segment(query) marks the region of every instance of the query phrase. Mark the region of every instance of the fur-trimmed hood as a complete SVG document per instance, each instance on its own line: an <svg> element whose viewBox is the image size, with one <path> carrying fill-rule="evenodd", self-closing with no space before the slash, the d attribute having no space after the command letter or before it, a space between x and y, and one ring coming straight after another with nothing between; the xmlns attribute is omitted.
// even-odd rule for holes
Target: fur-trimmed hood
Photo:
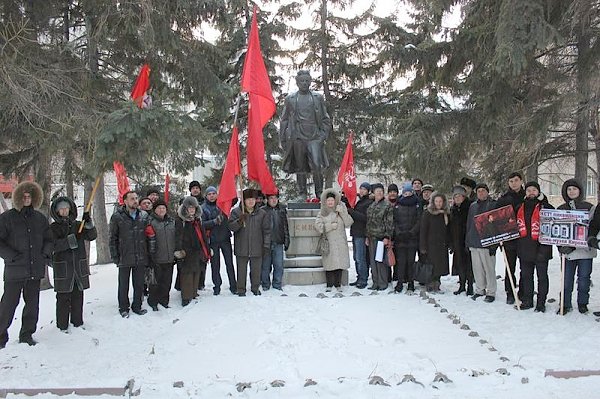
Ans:
<svg viewBox="0 0 600 399"><path fill-rule="evenodd" d="M330 212L334 212L336 207L340 203L341 199L341 195L339 192L332 188L328 188L323 191L321 195L321 213L323 216L327 216ZM333 211L332 211L328 209L326 203L327 195L331 193L335 194L335 205Z"/></svg>
<svg viewBox="0 0 600 399"><path fill-rule="evenodd" d="M197 199L192 196L188 196L184 198L184 199L178 210L178 216L184 221L190 222L196 219L201 219L202 211ZM188 213L187 208L192 206L196 208L196 212L193 218Z"/></svg>
<svg viewBox="0 0 600 399"><path fill-rule="evenodd" d="M443 214L449 215L451 213L450 212L447 199L445 195L439 192L433 192L429 201L429 203L427 207L427 211L432 214L434 215ZM434 203L434 199L437 197L441 197L444 201L443 206L441 210L436 210Z"/></svg>
<svg viewBox="0 0 600 399"><path fill-rule="evenodd" d="M570 179L566 181L563 184L561 191L562 197L564 201L568 204L571 200L568 196L567 193L567 189L569 186L573 186L578 188L580 193L579 192L579 197L574 199L576 203L577 202L581 202L585 200L581 184L575 179Z"/></svg>
<svg viewBox="0 0 600 399"><path fill-rule="evenodd" d="M31 194L32 200L32 207L36 210L40 208L43 202L43 191L40 185L35 182L30 181L26 181L18 184L15 188L12 193L12 200L13 208L20 212L23 207L23 194L27 192Z"/></svg>
<svg viewBox="0 0 600 399"><path fill-rule="evenodd" d="M63 220L63 218L59 216L58 212L56 208L59 202L66 202L70 204L69 220L76 220L77 216L77 207L73 200L65 196L61 196L56 198L52 203L50 209L50 215L54 221L59 222Z"/></svg>

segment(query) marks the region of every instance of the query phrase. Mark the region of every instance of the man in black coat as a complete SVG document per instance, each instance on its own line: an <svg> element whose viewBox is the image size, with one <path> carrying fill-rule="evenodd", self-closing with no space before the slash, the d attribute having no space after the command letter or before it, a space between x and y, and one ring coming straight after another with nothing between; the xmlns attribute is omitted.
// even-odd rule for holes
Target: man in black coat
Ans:
<svg viewBox="0 0 600 399"><path fill-rule="evenodd" d="M394 274L398 282L395 287L395 292L402 292L403 288L403 283L407 283L407 293L414 292L414 284L413 267L419 244L419 240L421 220L423 213L418 198L414 195L412 183L405 183L402 189L402 196L397 200L393 206L394 210L394 249L396 260L396 265L394 268Z"/></svg>
<svg viewBox="0 0 600 399"><path fill-rule="evenodd" d="M235 271L233 263L233 251L231 243L231 231L229 228L227 217L217 206L217 190L214 186L209 186L206 191L206 200L202 206L202 223L210 235L210 247L212 251L211 264L213 286L213 295L219 295L221 291L222 280L220 272L220 254L222 253L225 264L229 282L229 289L232 294L236 294L237 290L237 285Z"/></svg>
<svg viewBox="0 0 600 399"><path fill-rule="evenodd" d="M37 343L31 336L36 330L39 313L40 280L45 276L45 266L49 264L52 252L52 241L47 218L36 209L40 207L43 201L43 193L41 187L35 182L24 182L17 185L12 194L13 209L0 214L0 255L4 260L4 292L0 301L0 350L6 346L8 339L8 329L11 324L22 293L25 304L22 316L22 325L19 336L19 342L32 346Z"/></svg>
<svg viewBox="0 0 600 399"><path fill-rule="evenodd" d="M523 182L522 175L518 172L512 172L508 178L508 183L509 189L497 201L497 207L500 208L511 204L516 215L518 209L525 199L525 191L523 187ZM515 274L516 273L517 253L517 246L518 240L511 240L503 243L503 247L507 258L512 279L518 286ZM507 270L505 273L505 289L507 297L506 303L510 305L515 303L515 300L510 282L510 278Z"/></svg>
<svg viewBox="0 0 600 399"><path fill-rule="evenodd" d="M526 198L524 202L517 211L517 218L520 234L518 241L518 254L521 270L521 278L520 295L522 302L521 309L529 309L533 307L534 284L534 271L536 272L538 281L537 298L535 312L545 312L545 305L549 289L548 268L548 263L552 256L552 246L539 243L540 231L540 217L539 213L541 209L555 209L549 203L547 197L540 190L540 185L532 180L525 185Z"/></svg>
<svg viewBox="0 0 600 399"><path fill-rule="evenodd" d="M461 185L453 187L453 204L450 210L450 220L449 224L450 240L450 250L453 255L452 266L452 275L459 275L459 289L454 292L454 296L464 292L469 296L473 295L473 287L474 279L470 253L465 244L469 209L471 202L468 198L466 190Z"/></svg>
<svg viewBox="0 0 600 399"><path fill-rule="evenodd" d="M133 302L130 310L139 315L144 315L147 311L142 308L143 291L145 268L150 267L148 241L150 234L147 235L146 229L149 224L149 215L144 211L139 209L138 198L136 192L130 191L123 195L124 205L113 214L110 221L110 232L109 247L112 260L119 268L119 280L118 291L119 311L122 317L128 317L130 308L129 289L130 275L132 276L133 290Z"/></svg>
<svg viewBox="0 0 600 399"><path fill-rule="evenodd" d="M357 280L349 285L362 289L366 287L369 274L368 255L368 248L366 244L366 236L367 210L373 201L370 199L369 195L371 186L368 182L364 182L360 185L359 192L360 199L352 209L347 202L348 212L354 221L350 229L350 233L353 243L353 256L355 264L357 276Z"/></svg>
<svg viewBox="0 0 600 399"><path fill-rule="evenodd" d="M84 291L90 287L89 277L90 273L87 254L85 245L85 241L94 241L98 235L88 212L83 213L83 231L79 232L81 221L76 220L77 216L77 207L73 200L67 197L58 197L53 202L50 209L50 214L54 221L50 226L54 247L52 262L54 281L54 289L56 293L56 325L60 330L67 331L70 320L75 327L83 326L83 313Z"/></svg>
<svg viewBox="0 0 600 399"><path fill-rule="evenodd" d="M282 290L284 251L288 250L290 243L289 227L287 217L287 208L283 205L279 203L279 194L266 194L267 204L262 207L267 214L271 222L271 243L270 250L265 253L262 260L261 283L264 290L270 289L271 285L271 280L270 275L273 270L272 287L278 290Z"/></svg>

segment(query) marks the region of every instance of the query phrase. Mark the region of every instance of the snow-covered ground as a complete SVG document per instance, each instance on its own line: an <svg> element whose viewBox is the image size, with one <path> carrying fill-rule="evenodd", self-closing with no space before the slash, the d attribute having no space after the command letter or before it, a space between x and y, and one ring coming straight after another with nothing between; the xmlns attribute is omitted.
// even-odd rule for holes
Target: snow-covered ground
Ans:
<svg viewBox="0 0 600 399"><path fill-rule="evenodd" d="M5 350L0 350L0 394L2 388L97 387L120 387L133 378L142 398L219 398L223 397L258 398L428 398L594 398L600 394L600 376L566 380L543 376L547 369L563 370L600 369L600 326L591 315L581 315L575 311L564 317L556 315L558 302L549 303L546 314L515 310L506 305L502 287L496 302L489 304L450 294L456 288L456 277L443 278L444 295L431 296L439 306L417 295L389 294L369 295L370 291L345 287L343 298L317 298L325 286L284 287L285 294L271 290L258 297L235 297L224 287L222 296L214 297L210 288L202 292L198 301L182 309L178 291L171 292L171 308L123 319L117 314L117 268L113 265L92 266L92 288L85 293L85 328L71 328L68 335L55 328L55 301L53 291L42 292L38 332L33 336L40 342L34 348L17 343L21 306L9 331L11 339ZM551 264L551 298L559 298L559 263L555 258ZM590 310L600 310L600 288L592 287ZM432 383L437 372L447 375L452 383ZM380 377L391 386L369 385L371 377ZM408 373L423 385L410 382L397 385ZM250 383L251 387L240 393L236 388L237 383ZM285 387L274 388L269 384L276 379L285 381ZM502 259L498 256L497 273L503 275ZM304 387L307 378L316 381L316 385ZM183 382L183 388L172 387L178 380ZM363 296L350 296L359 291ZM55 397L47 394L38 397Z"/></svg>

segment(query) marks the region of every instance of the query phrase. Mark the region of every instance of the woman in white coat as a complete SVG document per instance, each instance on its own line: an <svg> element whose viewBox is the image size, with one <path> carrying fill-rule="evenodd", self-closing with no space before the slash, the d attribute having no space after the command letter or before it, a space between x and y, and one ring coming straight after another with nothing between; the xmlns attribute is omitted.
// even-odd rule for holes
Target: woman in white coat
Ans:
<svg viewBox="0 0 600 399"><path fill-rule="evenodd" d="M327 292L330 292L333 286L340 290L343 270L349 268L350 263L348 241L346 233L346 229L352 225L353 219L348 213L346 206L340 200L340 194L333 189L326 189L321 196L321 209L315 221L315 227L318 232L325 235L328 242L328 252L322 255L322 264L326 272Z"/></svg>

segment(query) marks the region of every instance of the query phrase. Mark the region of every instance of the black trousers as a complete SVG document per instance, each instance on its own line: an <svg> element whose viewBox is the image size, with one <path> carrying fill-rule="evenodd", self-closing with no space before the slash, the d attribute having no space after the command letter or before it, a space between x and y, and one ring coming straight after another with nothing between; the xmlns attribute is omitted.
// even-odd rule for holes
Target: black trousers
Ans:
<svg viewBox="0 0 600 399"><path fill-rule="evenodd" d="M80 290L75 282L72 292L66 293L56 293L56 324L59 329L66 330L69 324L69 319L76 328L83 324L83 308L84 296L83 291Z"/></svg>
<svg viewBox="0 0 600 399"><path fill-rule="evenodd" d="M119 267L118 282L118 293L119 311L129 311L130 305L129 296L130 274L133 286L133 301L131 305L131 309L136 311L140 310L142 305L144 285L145 267L141 266L136 267Z"/></svg>
<svg viewBox="0 0 600 399"><path fill-rule="evenodd" d="M471 259L471 255L468 249L464 248L454 250L456 251L453 256L453 260L452 269L457 271L460 287L464 288L468 287L472 287L474 283L474 277L472 263Z"/></svg>
<svg viewBox="0 0 600 399"><path fill-rule="evenodd" d="M149 289L148 304L151 306L156 306L159 304L167 306L169 302L169 296L171 288L173 275L173 263L169 263L165 264L158 264L154 266L154 271L157 284L153 285L150 285Z"/></svg>
<svg viewBox="0 0 600 399"><path fill-rule="evenodd" d="M415 261L417 251L417 247L403 247L395 246L394 250L396 258L396 266L394 266L394 273L397 277L398 284L407 283L414 283L414 272L413 268Z"/></svg>
<svg viewBox="0 0 600 399"><path fill-rule="evenodd" d="M515 284L515 287L519 287L521 278L517 282L515 274L516 274L517 252L517 239L512 241L508 241L503 244L504 249L507 257L510 273ZM504 283L507 296L512 298L514 296L510 282L508 271L506 269ZM520 296L520 293L517 294Z"/></svg>
<svg viewBox="0 0 600 399"><path fill-rule="evenodd" d="M217 243L211 243L211 248L214 254L211 258L211 265L212 279L215 291L220 292L222 281L220 273L221 264L220 263L220 251L222 252L226 267L226 270L229 282L230 291L235 292L237 287L235 271L233 260L233 254L230 240Z"/></svg>
<svg viewBox="0 0 600 399"><path fill-rule="evenodd" d="M341 282L343 270L341 269L336 269L338 270L326 271L326 279L327 287L339 287L341 286Z"/></svg>
<svg viewBox="0 0 600 399"><path fill-rule="evenodd" d="M4 282L4 292L0 301L0 342L5 344L8 340L8 330L13 320L16 309L20 301L21 293L25 303L22 315L22 324L19 336L20 339L27 339L36 331L39 314L39 306L40 280L35 280L30 280L11 282Z"/></svg>
<svg viewBox="0 0 600 399"><path fill-rule="evenodd" d="M519 294L520 298L524 304L533 305L534 283L534 271L536 272L538 280L537 299L537 305L544 305L546 301L549 289L548 268L548 261L542 262L528 262L520 261L521 273L520 291Z"/></svg>

